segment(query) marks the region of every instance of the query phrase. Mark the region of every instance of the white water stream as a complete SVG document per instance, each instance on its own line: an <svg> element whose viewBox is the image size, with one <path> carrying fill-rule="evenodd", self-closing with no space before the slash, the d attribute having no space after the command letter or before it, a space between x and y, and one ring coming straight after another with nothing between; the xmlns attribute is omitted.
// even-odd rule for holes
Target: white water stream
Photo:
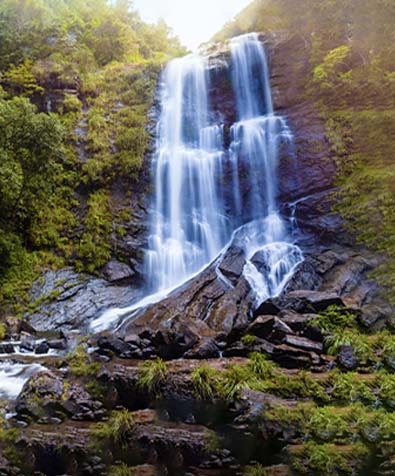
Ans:
<svg viewBox="0 0 395 476"><path fill-rule="evenodd" d="M0 398L7 398L14 399L19 395L24 385L32 375L38 372L46 370L41 364L26 364L4 361L6 362L0 362Z"/></svg>

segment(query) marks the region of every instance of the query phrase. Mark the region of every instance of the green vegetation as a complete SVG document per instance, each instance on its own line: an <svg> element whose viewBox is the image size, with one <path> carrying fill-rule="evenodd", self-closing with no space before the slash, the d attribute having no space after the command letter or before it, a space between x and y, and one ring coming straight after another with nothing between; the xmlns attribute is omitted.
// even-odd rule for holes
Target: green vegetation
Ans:
<svg viewBox="0 0 395 476"><path fill-rule="evenodd" d="M361 363L366 364L374 360L375 356L373 349L370 342L369 336L358 331L358 329L354 329L348 330L339 331L332 335L326 338L325 343L328 354L334 356L338 355L340 347L344 345L351 345L355 354L359 359Z"/></svg>
<svg viewBox="0 0 395 476"><path fill-rule="evenodd" d="M96 377L100 369L100 364L96 362L91 361L83 346L78 346L72 355L70 355L68 360L70 373L71 373L77 377Z"/></svg>
<svg viewBox="0 0 395 476"><path fill-rule="evenodd" d="M294 430L293 444L290 448L294 468L300 473L309 473L309 471L316 471L323 475L336 474L354 474L356 469L361 467L369 456L380 449L380 446L394 437L394 413L388 411L381 408L377 409L373 406L365 406L360 403L346 406L328 406L322 407L312 404L301 403L293 407L274 406L264 415L268 420L280 425L285 429L291 425Z"/></svg>
<svg viewBox="0 0 395 476"><path fill-rule="evenodd" d="M191 376L196 395L199 398L203 400L212 400L217 394L217 390L219 383L218 378L218 374L216 370L208 365L204 365L204 366L194 369Z"/></svg>
<svg viewBox="0 0 395 476"><path fill-rule="evenodd" d="M72 376L81 378L87 391L95 398L100 400L103 396L104 390L102 386L96 378L101 368L99 363L93 361L87 353L85 348L80 344L68 358L69 371Z"/></svg>
<svg viewBox="0 0 395 476"><path fill-rule="evenodd" d="M127 448L127 439L134 430L135 426L135 420L133 414L127 410L123 409L112 413L108 421L97 424L93 431L93 436L98 440L108 442L115 446L119 446L122 448Z"/></svg>
<svg viewBox="0 0 395 476"><path fill-rule="evenodd" d="M244 335L241 339L241 341L245 346L249 347L253 346L257 343L258 339L256 336L247 334L248 335Z"/></svg>
<svg viewBox="0 0 395 476"><path fill-rule="evenodd" d="M157 80L163 61L185 52L163 21L154 26L143 23L128 1L119 0L115 2L71 0L67 2L8 0L0 4L0 301L3 311L24 313L29 300L28 291L42 269L73 264L78 270L95 273L113 256L123 259L110 238L113 231L122 233L119 227L124 211L130 209L130 194L143 190L139 180L149 139L146 131L147 113L153 101ZM122 193L113 196L114 183Z"/></svg>
<svg viewBox="0 0 395 476"><path fill-rule="evenodd" d="M120 464L115 466L115 465L110 467L109 470L109 476L131 476L134 474L134 470L126 465L124 464Z"/></svg>
<svg viewBox="0 0 395 476"><path fill-rule="evenodd" d="M369 459L380 453L383 444L394 439L395 431L395 375L383 368L379 371L369 373L345 372L334 370L324 374L314 374L301 371L289 372L277 367L262 354L253 353L248 363L240 365L232 365L222 370L218 370L206 364L192 372L192 381L197 397L206 400L222 399L230 402L240 397L243 390L248 389L262 391L283 399L265 405L257 425L262 424L266 432L274 431L274 435L284 435L289 446L288 451L296 474L354 474L367 463ZM370 344L372 350L376 352L376 359L385 358L383 350L393 338L387 331L375 335ZM263 466L257 465L246 468L246 474L265 474Z"/></svg>
<svg viewBox="0 0 395 476"><path fill-rule="evenodd" d="M139 371L138 384L139 388L150 393L150 394L157 395L161 392L161 386L167 377L168 373L168 366L162 359L158 358L157 359L145 362L140 366Z"/></svg>
<svg viewBox="0 0 395 476"><path fill-rule="evenodd" d="M362 444L351 444L344 447L330 444L321 444L311 443L290 450L293 458L293 467L301 474L318 474L322 475L345 474L351 475L355 473L355 469L360 467L369 453L367 447Z"/></svg>
<svg viewBox="0 0 395 476"><path fill-rule="evenodd" d="M243 473L243 476L267 476L268 473L267 472L263 466L259 464L255 465L248 466L246 467Z"/></svg>
<svg viewBox="0 0 395 476"><path fill-rule="evenodd" d="M24 460L22 456L19 452L15 444L19 436L19 429L9 427L2 414L0 418L0 448L3 454L12 464L21 466L23 464Z"/></svg>
<svg viewBox="0 0 395 476"><path fill-rule="evenodd" d="M308 323L313 326L317 326L323 333L328 334L333 333L340 332L348 328L352 327L356 324L355 320L355 316L351 313L335 307L329 307L327 310L321 313L315 318Z"/></svg>

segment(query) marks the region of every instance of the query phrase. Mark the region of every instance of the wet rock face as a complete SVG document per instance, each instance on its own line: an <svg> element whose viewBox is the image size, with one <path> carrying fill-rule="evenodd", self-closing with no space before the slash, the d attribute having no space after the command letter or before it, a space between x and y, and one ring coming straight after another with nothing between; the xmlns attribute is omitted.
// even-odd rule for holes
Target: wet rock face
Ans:
<svg viewBox="0 0 395 476"><path fill-rule="evenodd" d="M38 331L49 331L60 330L67 331L77 329L85 329L89 326L90 320L97 316L101 311L110 307L116 307L128 304L137 295L137 291L130 286L122 286L111 284L106 280L76 273L70 269L65 269L58 271L49 271L32 288L32 301L41 303L37 306L37 311L32 314L29 319L31 325ZM113 278L126 275L118 270L117 274L113 274Z"/></svg>
<svg viewBox="0 0 395 476"><path fill-rule="evenodd" d="M331 303L336 304L336 297L345 295L358 306L363 302L362 318L367 326L380 327L390 313L381 303L376 303L373 297L377 290L365 277L372 265L366 262L364 250L359 250L353 257L354 241L344 230L342 219L332 212L335 168L325 136L325 125L315 106L304 92L304 82L309 60L305 39L292 36L287 30L261 35L269 58L274 104L277 112L287 118L295 140L293 149L285 148L279 164L279 203L282 203L284 216L292 217L297 228L294 239L304 252L305 259L288 285L287 296L262 304L262 308L254 310L250 287L241 274L246 260L237 245L231 246L223 258L161 302L147 308L136 317L126 319L120 337L150 329L158 332L164 321L185 322L188 327L198 320L203 321L215 333L223 332L226 336L240 334L250 323L253 317L270 314L276 315L283 309L305 313L320 311L306 296L290 295L293 291L313 291L333 294ZM131 206L134 211L130 223L126 225L126 236L113 238L113 246L130 259L124 263L112 260L104 267L101 279L79 275L67 269L48 273L33 288L32 299L40 304L29 320L38 331L88 329L89 322L108 308L125 306L138 299L142 284L142 261L135 251L145 247L147 214L146 203L138 203L135 198ZM220 46L209 52L210 95L214 114L224 124L225 142L230 140L230 127L236 120L235 100L232 87L229 48ZM191 346L177 341L176 333L173 337L172 353L195 352ZM158 108L154 106L150 112L150 132L153 137ZM139 347L132 349L128 355L141 356L149 353ZM264 273L265 267L258 253L253 259ZM199 342L194 343L202 350L212 346ZM327 284L329 274L336 285ZM224 168L224 181L230 172ZM378 312L382 317L376 318Z"/></svg>
<svg viewBox="0 0 395 476"><path fill-rule="evenodd" d="M354 314L363 322L372 322L377 325L376 320L371 317L374 312L379 312L381 325L392 315L387 306L381 305L377 295L377 285L369 280L369 272L377 266L377 257L366 252L337 244L330 247L312 244L311 237L305 241L305 261L299 265L288 285L280 296L266 301L256 308L253 294L242 273L245 261L243 250L231 245L226 253L202 273L158 303L152 305L125 319L115 335L106 335L96 340L100 355L110 359L115 355L124 358L151 358L158 356L166 359L189 358L197 359L214 358L222 355L228 357L246 357L252 352L264 352L284 368L311 368L319 371L331 368L334 364L333 359L325 355L323 343L324 337L321 330L310 323L321 313L333 307ZM354 367L346 351L337 364L343 367Z"/></svg>
<svg viewBox="0 0 395 476"><path fill-rule="evenodd" d="M252 306L253 298L250 287L242 275L245 260L242 249L231 246L224 256L210 266L197 277L187 283L160 302L141 311L139 315L126 318L119 332L122 337L132 333L138 333L157 330L167 336L164 341L169 347L171 343L178 347L198 327L194 340L183 344L188 351L203 338L208 338L217 333L223 332L227 334L240 328L246 327L249 319L249 310Z"/></svg>

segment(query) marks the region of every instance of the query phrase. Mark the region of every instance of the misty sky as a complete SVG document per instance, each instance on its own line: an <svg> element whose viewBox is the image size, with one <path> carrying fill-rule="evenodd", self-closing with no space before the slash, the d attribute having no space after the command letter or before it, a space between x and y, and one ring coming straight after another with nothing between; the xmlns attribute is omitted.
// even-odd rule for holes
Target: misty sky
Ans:
<svg viewBox="0 0 395 476"><path fill-rule="evenodd" d="M138 10L145 21L152 22L156 22L159 18L163 18L169 26L173 28L175 34L179 36L183 44L193 50L200 44L210 39L227 21L231 19L241 10L251 2L251 0L134 0L134 6Z"/></svg>

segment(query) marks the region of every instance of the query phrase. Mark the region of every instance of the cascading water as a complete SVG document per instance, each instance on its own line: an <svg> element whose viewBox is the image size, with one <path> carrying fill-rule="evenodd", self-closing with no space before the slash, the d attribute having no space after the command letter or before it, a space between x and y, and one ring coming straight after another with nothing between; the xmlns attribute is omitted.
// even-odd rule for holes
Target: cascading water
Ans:
<svg viewBox="0 0 395 476"><path fill-rule="evenodd" d="M161 118L158 127L157 151L154 163L155 191L150 226L151 231L146 259L146 271L151 295L128 308L109 310L90 325L94 331L103 330L124 315L161 299L169 292L189 279L206 266L222 252L232 240L244 249L247 260L244 273L256 296L257 303L279 294L303 258L301 251L288 240L287 225L281 217L277 202L277 167L280 145L292 142L292 136L284 118L274 114L267 62L263 46L256 34L249 34L231 40L232 78L238 114L238 122L231 127L231 145L226 151L222 124L216 123L209 102L209 81L207 60L199 55L192 55L169 62L163 77ZM230 169L230 178L223 179Z"/></svg>
<svg viewBox="0 0 395 476"><path fill-rule="evenodd" d="M157 154L155 163L156 191L151 226L150 248L147 254L147 273L151 288L157 291L172 288L183 282L209 263L229 241L233 230L251 221L244 244L248 258L265 246L270 271L264 279L249 260L245 274L261 299L281 292L284 280L301 257L292 245L286 245L286 228L279 214L276 201L278 149L281 143L293 139L284 119L274 114L266 56L256 33L235 38L231 43L232 63L232 75L239 121L230 128L232 141L229 151L224 150L221 124L213 124L208 98L208 65L203 57L192 55L171 62L166 70L162 95L162 112L159 127ZM233 193L232 214L226 218L223 198L229 185L222 181L223 168L227 160L231 161L233 182L230 186ZM265 286L266 292L262 291L261 279L272 281ZM247 170L247 179L241 177L241 169ZM269 246L282 241L282 246ZM241 182L249 192L242 191Z"/></svg>
<svg viewBox="0 0 395 476"><path fill-rule="evenodd" d="M233 177L237 177L237 184L241 183L238 175L242 164L247 171L248 194L242 197L240 187L234 186L234 202L237 212L241 215L244 222L251 221L242 232L245 252L248 260L244 270L245 275L256 295L257 302L280 294L296 267L304 259L298 247L288 242L287 228L279 212L277 201L277 168L279 156L279 148L282 143L292 141L292 135L284 119L274 113L269 77L269 73L265 51L256 33L236 37L231 42L233 87L235 92L239 122L234 125L231 130L233 141L229 151L234 171ZM265 264L260 266L255 265L254 257L258 251Z"/></svg>
<svg viewBox="0 0 395 476"><path fill-rule="evenodd" d="M229 238L228 224L225 218L219 183L224 154L222 131L219 125L211 124L208 102L208 89L207 66L205 60L199 56L192 55L170 62L165 74L162 95L162 111L159 127L157 154L155 162L155 194L154 211L151 222L150 248L147 254L147 273L151 289L158 290L169 289L179 284L210 262L219 253Z"/></svg>

